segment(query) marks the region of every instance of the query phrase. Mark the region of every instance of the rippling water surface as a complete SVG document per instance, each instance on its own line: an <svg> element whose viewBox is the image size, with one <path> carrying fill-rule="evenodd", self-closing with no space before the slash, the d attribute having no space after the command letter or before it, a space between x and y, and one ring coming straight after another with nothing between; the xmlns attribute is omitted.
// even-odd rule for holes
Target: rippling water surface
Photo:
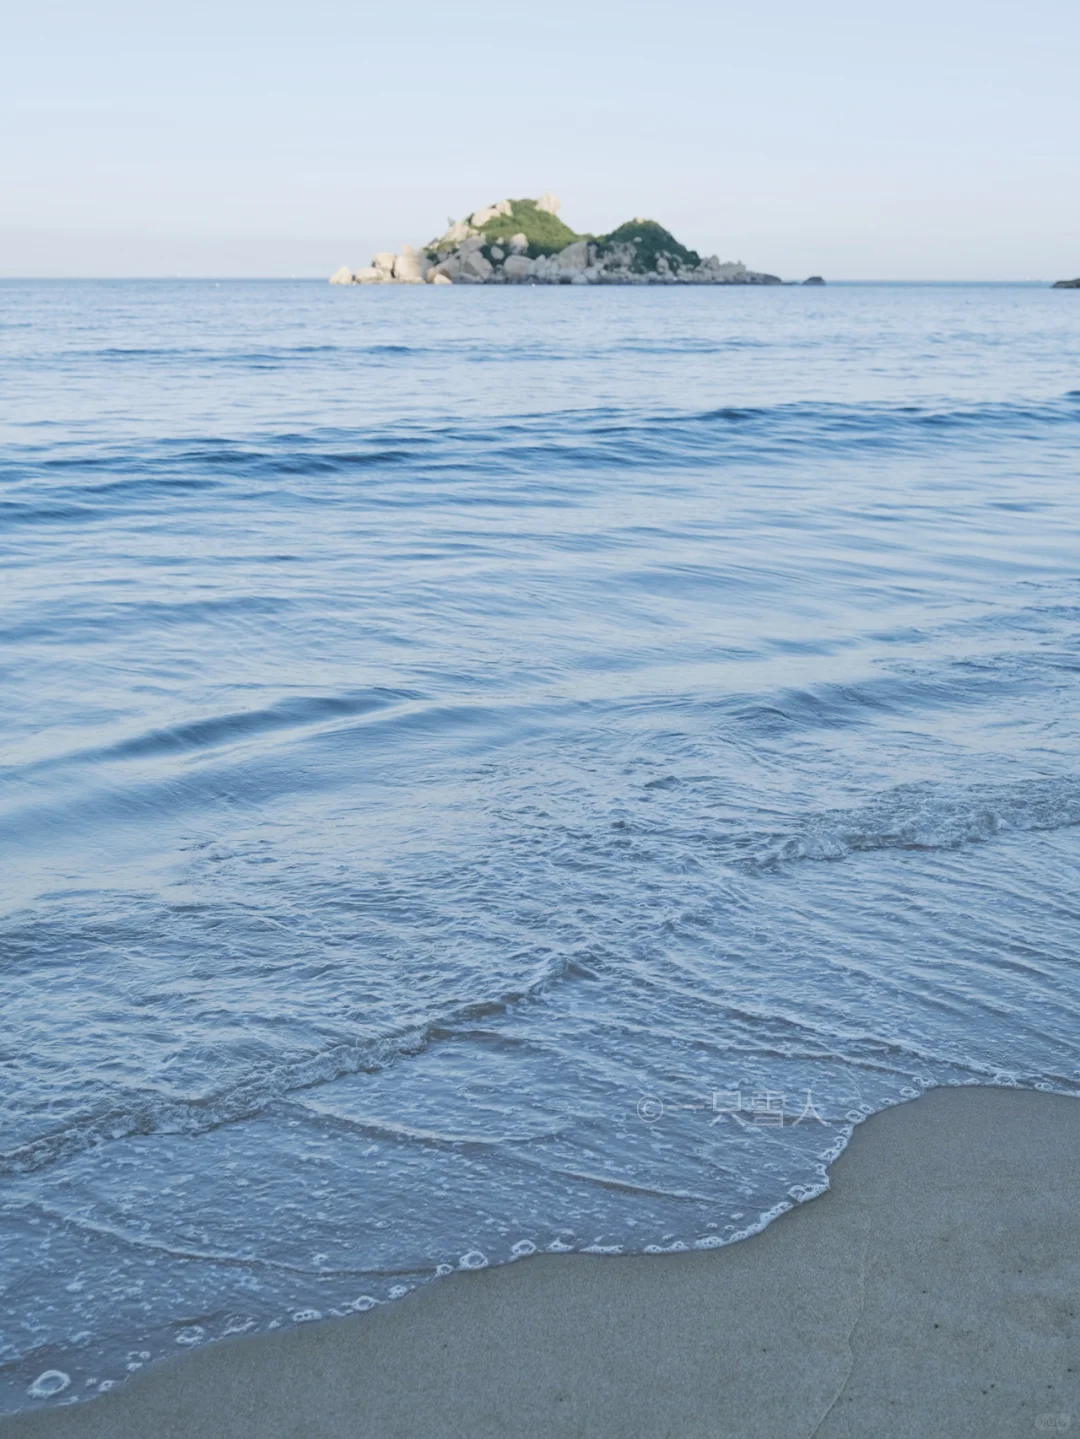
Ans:
<svg viewBox="0 0 1080 1439"><path fill-rule="evenodd" d="M718 1245L813 1193L858 1119L934 1084L1007 1083L1080 1092L1080 704L1080 302L1035 286L852 287L716 291L333 289L322 284L98 283L0 285L0 729L0 1408L90 1396L177 1347L385 1303L442 1272L552 1249L629 1250Z"/></svg>

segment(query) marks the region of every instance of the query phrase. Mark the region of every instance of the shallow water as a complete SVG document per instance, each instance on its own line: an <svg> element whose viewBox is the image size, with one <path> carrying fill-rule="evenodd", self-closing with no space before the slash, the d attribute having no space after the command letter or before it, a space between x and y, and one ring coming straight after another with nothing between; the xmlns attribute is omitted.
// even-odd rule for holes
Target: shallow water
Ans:
<svg viewBox="0 0 1080 1439"><path fill-rule="evenodd" d="M0 830L0 1408L90 1396L177 1347L387 1302L448 1267L503 1262L538 1249L636 1250L722 1244L810 1194L859 1118L935 1084L1002 1082L1080 1093L1077 863L1080 859L1080 307L1070 295L1029 286L831 286L823 290L335 289L321 284L90 283L0 284L0 553L3 562Z"/></svg>

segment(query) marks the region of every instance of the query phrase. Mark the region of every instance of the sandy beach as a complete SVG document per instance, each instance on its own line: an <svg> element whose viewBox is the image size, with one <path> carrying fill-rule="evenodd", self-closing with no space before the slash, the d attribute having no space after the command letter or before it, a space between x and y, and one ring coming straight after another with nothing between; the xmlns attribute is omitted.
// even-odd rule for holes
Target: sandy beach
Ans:
<svg viewBox="0 0 1080 1439"><path fill-rule="evenodd" d="M1050 1094L989 1088L940 1089L867 1120L833 1168L831 1192L784 1215L761 1234L718 1251L639 1257L544 1256L499 1269L457 1274L379 1312L254 1339L223 1343L160 1366L113 1395L68 1408L24 1414L0 1424L4 1439L338 1439L348 1436L731 1436L740 1439L887 1439L916 1436L974 1439L1080 1430L1080 1210L1080 1104Z"/></svg>

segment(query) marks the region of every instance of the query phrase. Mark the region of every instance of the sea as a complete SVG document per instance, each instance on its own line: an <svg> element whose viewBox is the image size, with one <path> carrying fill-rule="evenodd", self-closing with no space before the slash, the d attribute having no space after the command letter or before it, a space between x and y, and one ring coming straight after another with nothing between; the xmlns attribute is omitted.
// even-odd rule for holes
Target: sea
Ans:
<svg viewBox="0 0 1080 1439"><path fill-rule="evenodd" d="M940 1085L1007 1085L1080 1095L1080 296L1022 284L641 288L333 287L317 282L56 282L0 284L0 1410L76 1403L194 1345L382 1308L446 1274L558 1251L606 1255L715 1248L741 1239L828 1187L827 1168L865 1117Z"/></svg>

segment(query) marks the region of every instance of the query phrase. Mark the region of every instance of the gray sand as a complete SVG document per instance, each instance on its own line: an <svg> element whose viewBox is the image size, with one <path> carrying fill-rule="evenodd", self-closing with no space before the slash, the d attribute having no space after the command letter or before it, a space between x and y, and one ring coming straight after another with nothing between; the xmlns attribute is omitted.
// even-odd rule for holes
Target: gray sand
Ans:
<svg viewBox="0 0 1080 1439"><path fill-rule="evenodd" d="M678 1436L815 1439L979 1439L1080 1431L1080 1103L1036 1092L967 1088L939 1091L868 1120L833 1169L831 1192L782 1217L760 1235L722 1250L681 1255L614 1258L548 1255L496 1270L457 1274L383 1310L358 1318L218 1345L165 1364L104 1399L0 1422L2 1439L347 1439L351 1436Z"/></svg>

